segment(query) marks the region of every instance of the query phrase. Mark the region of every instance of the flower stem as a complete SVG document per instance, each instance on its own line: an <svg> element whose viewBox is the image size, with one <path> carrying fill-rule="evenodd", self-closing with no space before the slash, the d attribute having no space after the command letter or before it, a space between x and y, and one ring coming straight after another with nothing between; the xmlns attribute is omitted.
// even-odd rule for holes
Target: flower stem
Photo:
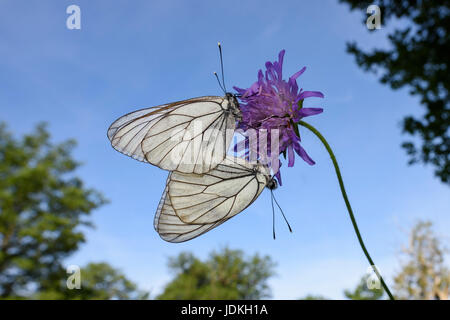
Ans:
<svg viewBox="0 0 450 320"><path fill-rule="evenodd" d="M366 248L361 235L354 216L344 185L340 170L335 156L330 146L326 140L319 131L309 124L303 121L299 121L298 124L304 126L317 136L321 142L322 142L330 156L334 166L339 183L341 191L343 197L352 223L359 242L362 249L366 257L380 281L383 287L391 300L395 300L389 289L375 266L375 264L369 254Z"/></svg>

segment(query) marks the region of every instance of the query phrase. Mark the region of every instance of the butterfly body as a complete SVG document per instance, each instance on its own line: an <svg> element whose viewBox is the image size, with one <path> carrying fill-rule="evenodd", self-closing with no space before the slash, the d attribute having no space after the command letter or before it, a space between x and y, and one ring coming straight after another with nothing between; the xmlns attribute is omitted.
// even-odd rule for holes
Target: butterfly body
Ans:
<svg viewBox="0 0 450 320"><path fill-rule="evenodd" d="M242 114L240 109L239 108L239 104L237 99L235 95L231 93L226 93L225 96L229 104L229 106L225 112L226 112L232 115L238 121L242 120Z"/></svg>

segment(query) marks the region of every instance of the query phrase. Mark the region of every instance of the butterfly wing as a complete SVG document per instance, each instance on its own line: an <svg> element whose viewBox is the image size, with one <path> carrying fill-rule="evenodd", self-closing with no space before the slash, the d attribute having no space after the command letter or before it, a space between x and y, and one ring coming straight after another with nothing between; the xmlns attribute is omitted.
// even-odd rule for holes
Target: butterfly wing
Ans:
<svg viewBox="0 0 450 320"><path fill-rule="evenodd" d="M230 101L224 97L206 96L177 102L152 108L143 109L124 116L115 121L108 130L108 137L115 149L140 161L148 162L166 170L201 174L210 170L223 160L230 145L236 124L236 120L231 112L227 112L230 107Z"/></svg>
<svg viewBox="0 0 450 320"><path fill-rule="evenodd" d="M156 120L163 116L168 111L167 104L159 106L147 108L129 113L121 117L112 123L108 129L107 134L108 138L111 142L111 144L114 149L139 161L148 162L146 159L141 147L141 143L145 137L149 129L152 127Z"/></svg>
<svg viewBox="0 0 450 320"><path fill-rule="evenodd" d="M199 236L218 226L242 211L256 199L265 187L270 176L268 168L261 165L253 165L241 159L226 157L223 162L210 172L200 175L171 172L168 177L165 189L159 204L154 221L154 228L164 240L171 242L183 242ZM180 206L176 212L173 201ZM231 206L226 201L234 202ZM227 182L232 181L232 186Z"/></svg>
<svg viewBox="0 0 450 320"><path fill-rule="evenodd" d="M270 179L269 171L267 167L259 164L252 164L242 159L227 156L222 163L207 173L201 175L185 174L177 172L173 172L168 183L168 194L170 198L171 204L176 214L182 222L190 224L210 224L226 220L241 212L253 202L259 195L267 184Z"/></svg>
<svg viewBox="0 0 450 320"><path fill-rule="evenodd" d="M162 239L166 241L175 243L187 241L197 237L226 221L227 220L208 224L188 224L183 222L175 213L171 204L170 199L167 193L168 189L167 184L166 187L161 198L154 220L154 227ZM171 175L173 173L169 173L168 181L170 181Z"/></svg>

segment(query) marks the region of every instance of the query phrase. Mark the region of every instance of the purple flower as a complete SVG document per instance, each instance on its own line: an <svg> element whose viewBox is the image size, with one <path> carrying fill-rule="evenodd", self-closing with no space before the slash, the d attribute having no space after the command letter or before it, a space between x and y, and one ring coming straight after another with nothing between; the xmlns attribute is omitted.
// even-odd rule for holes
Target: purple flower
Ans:
<svg viewBox="0 0 450 320"><path fill-rule="evenodd" d="M266 62L266 71L259 70L258 75L258 80L247 89L233 87L238 93L239 99L241 100L240 107L242 114L242 119L237 126L246 132L250 129L255 129L259 137L260 130L267 130L267 149L269 154L274 137L273 130L278 128L278 153L275 159L269 163L281 185L281 178L279 170L280 166L278 156L281 154L288 158L288 166L293 167L295 160L295 156L294 151L306 162L311 165L315 164L302 147L300 143L301 140L298 131L298 122L305 117L318 114L322 112L323 108L303 108L303 100L310 97L324 97L322 93L317 91L307 91L299 90L296 79L305 71L306 66L293 75L286 82L282 77L282 67L285 50L281 50L278 61L273 62ZM262 156L259 145L252 145L245 141L245 144L235 145L235 150L243 149L256 151L258 157ZM272 156L268 154L269 159Z"/></svg>

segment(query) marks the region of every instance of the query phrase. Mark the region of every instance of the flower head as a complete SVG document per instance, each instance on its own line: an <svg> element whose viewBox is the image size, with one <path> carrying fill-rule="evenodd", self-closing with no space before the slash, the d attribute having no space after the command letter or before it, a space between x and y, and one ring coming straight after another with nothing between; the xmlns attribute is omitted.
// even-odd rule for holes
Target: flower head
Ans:
<svg viewBox="0 0 450 320"><path fill-rule="evenodd" d="M258 75L258 80L247 89L235 88L241 101L240 107L242 114L242 118L237 127L245 131L250 129L254 129L258 132L262 129L267 131L267 150L271 150L270 145L274 143L272 130L278 130L278 145L279 151L276 157L276 161L271 161L270 165L276 176L281 185L278 155L283 154L288 156L288 166L293 167L295 160L295 156L294 151L306 162L311 165L315 163L308 155L301 145L301 141L298 130L298 122L305 117L318 114L322 112L323 108L303 108L303 100L310 97L324 97L322 93L317 91L304 91L298 88L297 79L305 70L306 66L297 72L286 81L282 78L282 68L285 49L279 53L278 61L273 62L266 62L266 71L259 70ZM257 154L261 148L255 147Z"/></svg>

